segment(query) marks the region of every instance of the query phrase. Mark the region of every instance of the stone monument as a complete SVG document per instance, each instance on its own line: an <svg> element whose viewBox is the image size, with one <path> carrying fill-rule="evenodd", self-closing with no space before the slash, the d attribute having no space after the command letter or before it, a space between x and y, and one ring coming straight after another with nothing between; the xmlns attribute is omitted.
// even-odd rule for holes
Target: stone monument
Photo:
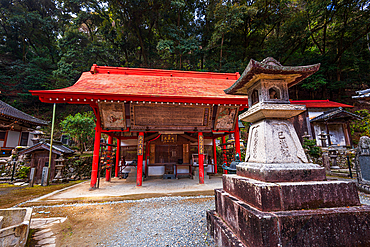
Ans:
<svg viewBox="0 0 370 247"><path fill-rule="evenodd" d="M267 58L261 62L251 60L243 74L234 85L225 90L226 93L248 95L249 110L238 117L242 120L253 123L249 131L249 137L245 162L238 164L236 175L223 175L223 189L216 189L216 210L207 212L208 227L218 246L247 246L251 247L282 246L370 246L370 207L360 205L355 183L344 181L326 181L325 169L317 164L309 163L293 126L287 119L297 115L305 110L305 106L290 105L288 92L288 88L296 84L317 71L320 65L293 67L282 66L279 62L272 58Z"/></svg>
<svg viewBox="0 0 370 247"><path fill-rule="evenodd" d="M358 146L356 150L356 163L355 161L357 175L357 179L360 186L362 188L368 192L370 192L370 138L366 136L364 136L360 138L360 140Z"/></svg>

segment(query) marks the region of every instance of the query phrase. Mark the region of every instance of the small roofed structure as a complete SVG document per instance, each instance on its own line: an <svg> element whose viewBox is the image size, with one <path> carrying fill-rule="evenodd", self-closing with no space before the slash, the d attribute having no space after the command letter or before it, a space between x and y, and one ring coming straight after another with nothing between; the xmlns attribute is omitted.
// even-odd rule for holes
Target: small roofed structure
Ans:
<svg viewBox="0 0 370 247"><path fill-rule="evenodd" d="M344 110L341 106L338 108L329 110L318 116L310 120L311 124L313 127L315 136L318 137L320 133L324 132L328 134L327 139L327 145L329 146L333 145L338 146L347 146L351 147L353 145L352 140L350 133L351 133L350 129L349 120L361 119L361 116L352 113ZM316 142L318 146L322 146L322 142L316 137Z"/></svg>
<svg viewBox="0 0 370 247"><path fill-rule="evenodd" d="M80 79L71 87L53 90L31 91L33 95L37 95L42 102L53 103L88 104L92 107L97 119L91 180L91 189L96 188L99 165L99 154L101 133L109 135L108 144L113 145L113 138L117 138L116 167L116 178L120 159L129 161L128 157L122 156L125 152L131 155L132 160L137 160L137 186L142 186L142 175L156 175L165 172L166 167L171 167L171 172L182 168L184 173L190 173L190 169L199 169L199 183L204 183L204 176L210 167L216 172L217 159L215 139L234 132L236 142L235 149L240 156L239 129L237 118L238 112L248 106L247 97L243 96L225 94L224 89L231 86L240 77L239 73L220 73L133 68L102 66L93 65L90 71L82 73ZM110 181L110 168L106 168L106 180ZM191 159L197 155L196 165Z"/></svg>
<svg viewBox="0 0 370 247"><path fill-rule="evenodd" d="M41 180L43 167L44 167L49 165L49 161L50 143L46 141L42 141L30 147L19 152L19 155L28 155L30 158L30 167L36 169L35 174L34 181L38 184ZM56 174L56 162L61 156L66 157L72 155L75 151L61 144L61 142L53 141L52 156L52 162L50 168L50 178L54 178Z"/></svg>
<svg viewBox="0 0 370 247"><path fill-rule="evenodd" d="M353 97L351 98L358 99L360 103L365 103L369 104L370 98L370 89L368 89L364 90L356 91L356 94L358 95L352 96Z"/></svg>
<svg viewBox="0 0 370 247"><path fill-rule="evenodd" d="M0 100L0 146L1 154L9 154L11 150L18 146L30 146L34 143L31 141L33 137L32 131L38 126L46 126L49 122L37 118L23 112L4 102Z"/></svg>

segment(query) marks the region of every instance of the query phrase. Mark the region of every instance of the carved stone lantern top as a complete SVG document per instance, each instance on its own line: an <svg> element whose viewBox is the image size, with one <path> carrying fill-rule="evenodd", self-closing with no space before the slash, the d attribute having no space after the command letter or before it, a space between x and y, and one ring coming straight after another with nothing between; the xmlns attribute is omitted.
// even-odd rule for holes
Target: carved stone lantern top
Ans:
<svg viewBox="0 0 370 247"><path fill-rule="evenodd" d="M307 66L282 66L276 59L269 57L260 62L258 62L252 59L239 79L229 88L225 90L226 93L231 94L248 95L248 100L249 110L241 115L239 119L249 122L255 122L264 119L287 119L297 115L306 110L304 105L290 105L289 98L288 88L296 84L302 80L308 77L319 69L320 64L318 64Z"/></svg>

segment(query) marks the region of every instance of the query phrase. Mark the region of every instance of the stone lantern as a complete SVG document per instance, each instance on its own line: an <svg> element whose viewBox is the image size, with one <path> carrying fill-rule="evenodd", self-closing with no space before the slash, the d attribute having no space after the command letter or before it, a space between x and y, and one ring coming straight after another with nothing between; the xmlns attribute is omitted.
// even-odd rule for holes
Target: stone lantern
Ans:
<svg viewBox="0 0 370 247"><path fill-rule="evenodd" d="M305 111L305 106L295 105L290 105L289 100L288 88L296 84L317 71L320 65L302 66L293 67L283 66L273 58L267 58L261 62L251 60L241 77L229 88L224 91L229 94L248 95L249 109L240 115L239 119L251 123L245 161L236 165L236 175L223 174L223 189L216 189L216 210L207 212L208 227L218 246L253 246L257 247L270 246L370 246L370 206L361 206L358 196L355 183L351 181L326 181L325 168L308 161L293 125L288 119Z"/></svg>
<svg viewBox="0 0 370 247"><path fill-rule="evenodd" d="M64 180L62 174L63 167L66 165L64 164L66 160L66 158L65 160L62 154L58 159L55 160L56 164L55 163L56 175L53 180L54 181L62 181Z"/></svg>

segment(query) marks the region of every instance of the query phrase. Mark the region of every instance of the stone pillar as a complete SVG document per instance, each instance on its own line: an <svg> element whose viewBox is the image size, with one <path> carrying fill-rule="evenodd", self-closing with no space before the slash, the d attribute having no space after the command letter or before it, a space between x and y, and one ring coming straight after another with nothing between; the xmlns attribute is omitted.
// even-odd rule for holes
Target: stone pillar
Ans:
<svg viewBox="0 0 370 247"><path fill-rule="evenodd" d="M139 132L138 139L137 153L138 157L137 162L137 176L136 185L138 186L142 186L142 182L143 166L143 162L144 144L144 134L143 132Z"/></svg>
<svg viewBox="0 0 370 247"><path fill-rule="evenodd" d="M115 173L115 177L118 177L118 173L120 158L120 151L121 141L118 137L117 139L117 143L116 156Z"/></svg>
<svg viewBox="0 0 370 247"><path fill-rule="evenodd" d="M110 152L107 152L113 154L111 153L112 149L112 146L111 146L113 143L113 138L112 136L108 136L108 144L109 144L107 148L108 151ZM107 168L106 171L106 181L109 182L111 181L111 168Z"/></svg>
<svg viewBox="0 0 370 247"><path fill-rule="evenodd" d="M94 149L93 154L92 171L91 176L91 180L90 189L95 189L96 187L97 178L98 172L100 153L100 142L101 134L100 117L98 112L96 118L97 119L96 123L95 132Z"/></svg>
<svg viewBox="0 0 370 247"><path fill-rule="evenodd" d="M198 132L198 154L199 172L199 184L204 184L204 137L202 132Z"/></svg>

